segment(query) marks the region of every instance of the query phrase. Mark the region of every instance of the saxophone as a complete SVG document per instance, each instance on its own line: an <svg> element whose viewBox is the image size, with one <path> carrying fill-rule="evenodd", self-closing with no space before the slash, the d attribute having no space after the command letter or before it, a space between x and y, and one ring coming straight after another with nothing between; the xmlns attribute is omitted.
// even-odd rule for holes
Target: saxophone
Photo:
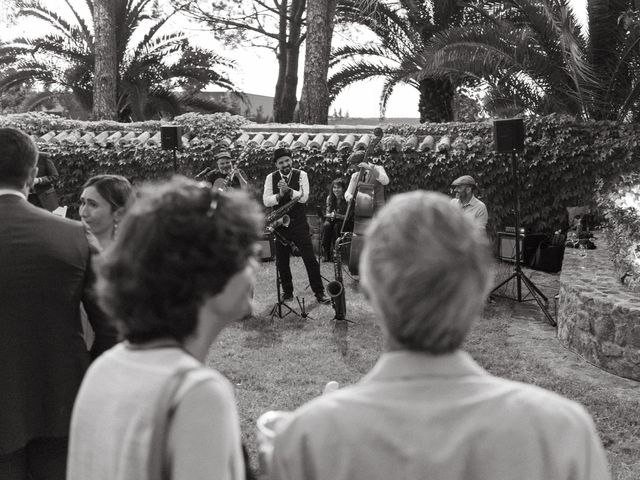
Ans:
<svg viewBox="0 0 640 480"><path fill-rule="evenodd" d="M301 195L292 197L292 198L289 202L277 209L271 212L265 219L265 230L272 231L276 228L281 226L284 227L289 227L290 219L287 213L298 201L303 195L302 186L300 186L301 191Z"/></svg>
<svg viewBox="0 0 640 480"><path fill-rule="evenodd" d="M335 314L335 320L345 320L346 314L346 299L342 273L342 261L340 248L345 241L347 236L352 234L348 232L343 234L335 241L333 254L334 266L334 274L335 280L328 283L326 287L327 293L331 299Z"/></svg>

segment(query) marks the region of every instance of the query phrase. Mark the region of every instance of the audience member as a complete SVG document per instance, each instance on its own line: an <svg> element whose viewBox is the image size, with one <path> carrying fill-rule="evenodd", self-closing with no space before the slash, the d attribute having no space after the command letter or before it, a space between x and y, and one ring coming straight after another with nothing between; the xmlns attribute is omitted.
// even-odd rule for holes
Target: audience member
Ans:
<svg viewBox="0 0 640 480"><path fill-rule="evenodd" d="M332 261L334 244L340 233L344 220L348 205L344 197L345 189L345 181L339 178L332 181L331 191L326 197L323 228L322 233L322 240L323 258L326 263ZM345 226L345 231L350 231L353 227L353 220L348 220Z"/></svg>
<svg viewBox="0 0 640 480"><path fill-rule="evenodd" d="M27 202L27 196L36 175L37 147L29 136L18 130L1 127L0 132L0 479L5 480L64 480L69 426L73 403L84 373L90 362L90 355L81 337L80 304L82 300L97 335L93 348L96 355L116 342L115 331L107 325L89 291L90 257L89 246L81 223L56 216Z"/></svg>
<svg viewBox="0 0 640 480"><path fill-rule="evenodd" d="M80 199L80 208L79 213L83 223L88 230L90 241L97 251L101 251L107 248L114 240L120 221L133 197L133 189L131 184L125 177L118 175L109 175L105 174L92 177L83 185L83 190Z"/></svg>
<svg viewBox="0 0 640 480"><path fill-rule="evenodd" d="M464 214L472 218L479 227L485 230L488 220L488 212L485 204L474 196L474 193L477 188L477 184L472 176L467 175L463 175L452 182L452 186L456 196L450 201L461 209Z"/></svg>
<svg viewBox="0 0 640 480"><path fill-rule="evenodd" d="M284 423L276 437L270 471L272 479L355 480L422 479L439 480L573 480L603 480L609 478L605 455L592 420L581 405L541 388L489 375L460 347L473 321L480 316L492 281L487 237L446 197L438 193L418 191L397 195L372 219L360 263L362 287L379 321L385 338L385 351L373 369L356 385L321 396L297 410Z"/></svg>
<svg viewBox="0 0 640 480"><path fill-rule="evenodd" d="M59 206L58 198L54 187L59 177L58 172L48 153L43 152L39 152L38 156L37 165L38 170L28 197L29 202L36 206L40 207L52 212Z"/></svg>
<svg viewBox="0 0 640 480"><path fill-rule="evenodd" d="M118 322L119 329L125 341L104 354L91 366L79 392L72 419L68 468L68 480L105 480L146 479L154 408L164 386L182 369L190 369L174 400L175 408L169 427L165 456L167 471L173 479L244 479L245 473L238 416L232 385L219 373L202 365L215 338L226 326L250 313L252 288L258 263L254 257L262 230L263 218L258 205L243 191L220 192L182 177L176 177L168 183L143 187L138 198L122 221L115 241L101 256L98 272L98 295L103 306Z"/></svg>

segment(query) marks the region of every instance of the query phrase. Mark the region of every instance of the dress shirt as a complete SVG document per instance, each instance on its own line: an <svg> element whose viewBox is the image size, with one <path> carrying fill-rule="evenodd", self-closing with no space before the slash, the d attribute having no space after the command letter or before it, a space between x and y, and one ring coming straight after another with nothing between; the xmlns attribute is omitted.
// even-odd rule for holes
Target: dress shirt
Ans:
<svg viewBox="0 0 640 480"><path fill-rule="evenodd" d="M375 171L375 179L383 185L389 185L389 178L383 166L379 165L374 165L372 171L367 171L367 176L372 174L373 171ZM345 193L345 198L347 202L350 202L353 198L358 179L359 171L352 173L349 185ZM371 183L367 177L365 177L365 183Z"/></svg>
<svg viewBox="0 0 640 480"><path fill-rule="evenodd" d="M25 200L27 200L27 198L24 194L24 193L18 190L12 189L0 188L0 196L5 195L11 195L18 196L24 199Z"/></svg>
<svg viewBox="0 0 640 480"><path fill-rule="evenodd" d="M276 436L270 472L271 479L286 480L425 480L605 480L610 478L605 455L592 421L581 405L538 387L492 376L475 363L469 355L462 351L436 356L415 352L400 351L383 354L373 369L358 384L316 398L296 411Z"/></svg>
<svg viewBox="0 0 640 480"><path fill-rule="evenodd" d="M454 198L450 201L459 207L463 210L463 213L473 219L481 228L485 228L488 221L488 212L485 204L473 195L472 195L469 201L463 205L458 198Z"/></svg>
<svg viewBox="0 0 640 480"><path fill-rule="evenodd" d="M273 193L273 179L272 181L273 172L267 175L264 186L263 198L263 202L266 207L272 207L278 205L277 194L280 192ZM298 200L299 203L306 203L309 197L309 183L307 174L305 171L299 170L300 174L299 181L301 191L292 190L292 196L301 196ZM288 184L291 178L293 172L293 168L287 177L283 177Z"/></svg>

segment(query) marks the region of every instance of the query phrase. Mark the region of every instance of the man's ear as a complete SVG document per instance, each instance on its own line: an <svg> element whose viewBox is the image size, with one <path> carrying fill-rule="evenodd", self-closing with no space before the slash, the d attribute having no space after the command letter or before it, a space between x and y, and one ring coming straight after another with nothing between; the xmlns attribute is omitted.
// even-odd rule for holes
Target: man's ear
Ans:
<svg viewBox="0 0 640 480"><path fill-rule="evenodd" d="M30 169L29 176L27 182L27 187L31 188L33 186L35 178L37 177L38 170L38 166L35 166Z"/></svg>

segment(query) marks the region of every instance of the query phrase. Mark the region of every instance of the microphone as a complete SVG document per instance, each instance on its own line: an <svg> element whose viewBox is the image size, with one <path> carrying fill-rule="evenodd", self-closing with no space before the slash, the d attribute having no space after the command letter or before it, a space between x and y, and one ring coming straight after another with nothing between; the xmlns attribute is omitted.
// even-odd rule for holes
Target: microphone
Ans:
<svg viewBox="0 0 640 480"><path fill-rule="evenodd" d="M207 167L199 173L193 178L196 180L198 180L203 176L208 173L212 170L211 167Z"/></svg>

